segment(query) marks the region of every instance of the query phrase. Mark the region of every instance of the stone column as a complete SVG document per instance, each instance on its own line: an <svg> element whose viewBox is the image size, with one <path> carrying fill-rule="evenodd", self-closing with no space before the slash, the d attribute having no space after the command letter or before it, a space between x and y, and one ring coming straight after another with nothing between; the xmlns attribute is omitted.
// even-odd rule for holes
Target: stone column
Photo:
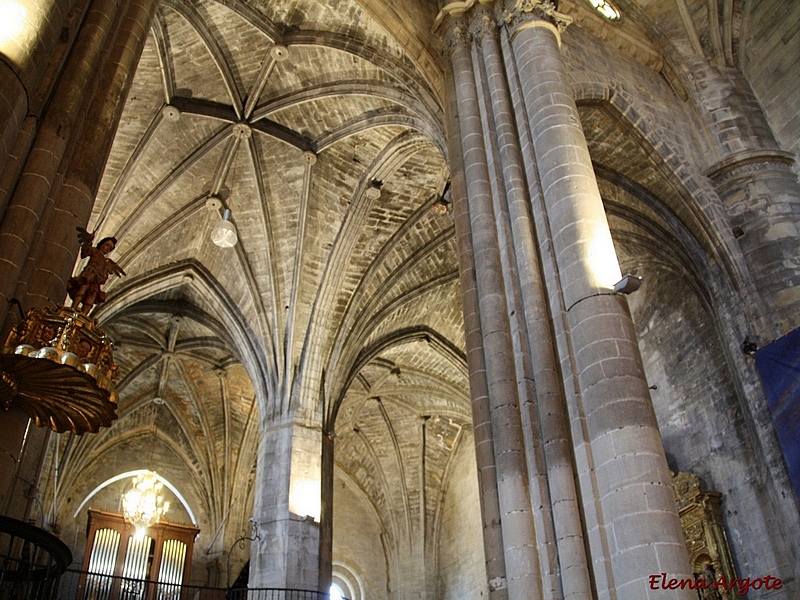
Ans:
<svg viewBox="0 0 800 600"><path fill-rule="evenodd" d="M487 5L478 5L469 14L470 29L473 39L474 74L478 91L478 105L480 110L492 198L506 302L506 311L510 327L512 348L515 364L515 379L517 385L536 540L539 561L543 600L561 599L562 595L558 574L559 569L542 436L536 401L536 387L518 267L515 244L515 229L518 236L519 223L512 224L508 203L518 199L518 181L509 180L508 164L501 159L501 154L507 155L507 148L500 147L509 140L501 140L498 131L498 118L502 120L505 115L498 115L493 107L492 97L497 90L490 85L485 52L486 41L496 33L491 8Z"/></svg>
<svg viewBox="0 0 800 600"><path fill-rule="evenodd" d="M69 143L73 126L80 115L82 100L95 75L98 62L103 59L103 48L114 24L118 0L96 0L87 13L38 131L32 125L22 134L35 136L7 209L0 213L0 245L5 250L0 265L0 324L4 323L8 308L8 299L13 296L21 272L45 216L48 197L60 163ZM9 424L7 445L15 450L16 470L0 471L0 482L6 513L25 519L29 482L38 480L40 459L36 458L46 446L49 431L34 427L27 436L16 424L23 416L17 408L0 415L0 430ZM48 63L47 56L61 33L61 27L70 3L55 0L48 2L19 2L28 11L26 27L38 22L40 30L28 32L31 37L19 40L25 59L20 58L19 82L24 83L24 90L32 94ZM0 124L3 128L3 136L20 130L12 126L13 115L0 108ZM7 101L15 92L15 88L0 85L0 96ZM17 147L27 149L23 140ZM5 82L4 75L0 74L0 83ZM6 156L0 152L0 161Z"/></svg>
<svg viewBox="0 0 800 600"><path fill-rule="evenodd" d="M4 13L2 17L10 23L8 33L0 38L0 172L2 172L16 139L23 121L30 109L29 101L34 95L48 65L51 54L61 35L62 26L73 3L71 0L18 0L6 4L11 14ZM1 219L4 210L0 210Z"/></svg>
<svg viewBox="0 0 800 600"><path fill-rule="evenodd" d="M257 462L256 490L253 517L258 537L251 545L251 556L249 586L255 588L318 589L320 581L320 508L319 504L320 492L321 446L319 425L304 423L290 415L277 415L271 418L262 416ZM311 506L303 503L310 499L317 500Z"/></svg>
<svg viewBox="0 0 800 600"><path fill-rule="evenodd" d="M473 433L479 482L486 573L490 600L506 600L508 596L507 587L503 584L506 580L502 533L500 525L500 512L491 425L490 410L480 322L478 294L476 285L469 212L463 166L459 127L452 74L447 73L447 100L445 105L453 210L459 261L459 277L462 301L473 425Z"/></svg>
<svg viewBox="0 0 800 600"><path fill-rule="evenodd" d="M4 256L0 263L0 323L4 322L8 311L8 301L14 294L22 268L28 256L41 220L47 220L49 215L44 214L48 196L65 152L87 91L105 54L105 47L116 18L120 0L95 0L88 13L43 120L35 142L30 152L0 227L0 244L4 249Z"/></svg>
<svg viewBox="0 0 800 600"><path fill-rule="evenodd" d="M541 598L542 589L525 454L525 446L520 413L515 364L496 222L495 218L472 59L466 24L462 19L448 17L445 26L445 45L452 65L470 223L483 352L485 360L486 377L504 550L509 599Z"/></svg>
<svg viewBox="0 0 800 600"><path fill-rule="evenodd" d="M333 520L335 438L332 425L325 423L323 427L321 450L321 493L319 545L319 589L323 591L329 590L332 584Z"/></svg>
<svg viewBox="0 0 800 600"><path fill-rule="evenodd" d="M739 243L756 287L766 307L765 323L760 334L764 344L798 326L800 311L800 263L796 260L800 253L800 185L792 168L795 158L794 153L781 151L759 103L745 77L738 68L714 65L700 56L690 64L691 79L700 109L705 117L721 151L721 160L706 170L706 174L712 179L728 212L731 228Z"/></svg>
<svg viewBox="0 0 800 600"><path fill-rule="evenodd" d="M683 535L672 494L671 480L647 386L633 326L624 298L613 294L611 288L621 275L576 107L565 77L559 49L560 35L555 23L566 24L548 2L531 1L513 6L515 10L505 12L501 20L507 25L520 80L558 272L560 289L565 302L579 385L579 426L585 429L594 463L580 472L583 495L590 497L599 496L601 509L596 530L590 540L593 563L610 561L611 571L604 590L598 586L598 596L635 600L646 598L693 598L691 590L650 590L649 575L664 572L681 579L691 577Z"/></svg>
<svg viewBox="0 0 800 600"><path fill-rule="evenodd" d="M483 33L479 40L488 84L499 158L512 235L511 245L514 249L527 335L527 350L531 357L536 390L536 406L546 468L546 515L552 519L556 538L558 568L564 598L591 599L591 585L574 480L575 474L567 426L566 403L555 354L553 334L530 214L530 204L509 88L492 12L488 7L480 7L473 18L481 21Z"/></svg>
<svg viewBox="0 0 800 600"><path fill-rule="evenodd" d="M122 18L110 53L91 103L84 126L77 140L79 150L71 159L55 201L53 216L47 226L42 247L34 250L29 258L32 273L29 281L23 277L16 292L21 299L27 293L26 308L37 307L51 302L62 303L66 293L66 280L70 276L78 254L76 227L87 227L92 207L130 87L149 32L149 27L156 9L157 0L133 0L128 6Z"/></svg>

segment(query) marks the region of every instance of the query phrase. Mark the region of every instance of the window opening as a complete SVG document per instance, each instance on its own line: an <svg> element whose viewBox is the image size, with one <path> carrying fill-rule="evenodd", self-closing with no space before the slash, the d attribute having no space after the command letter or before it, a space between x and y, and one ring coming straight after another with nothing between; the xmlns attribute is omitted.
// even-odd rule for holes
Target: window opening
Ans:
<svg viewBox="0 0 800 600"><path fill-rule="evenodd" d="M620 20L620 13L611 3L604 0L588 0L592 5L601 15L610 20Z"/></svg>

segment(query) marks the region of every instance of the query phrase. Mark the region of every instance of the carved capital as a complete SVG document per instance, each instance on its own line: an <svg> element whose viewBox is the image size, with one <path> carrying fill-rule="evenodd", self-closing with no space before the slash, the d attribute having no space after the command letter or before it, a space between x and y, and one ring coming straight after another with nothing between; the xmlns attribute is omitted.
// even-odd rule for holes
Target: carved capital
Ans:
<svg viewBox="0 0 800 600"><path fill-rule="evenodd" d="M470 32L474 40L480 45L485 38L496 36L496 22L491 9L488 5L480 5L473 13L470 20Z"/></svg>
<svg viewBox="0 0 800 600"><path fill-rule="evenodd" d="M446 24L442 44L442 52L446 59L450 60L454 51L460 47L468 47L471 41L471 37L467 23L464 19L460 17L449 19Z"/></svg>
<svg viewBox="0 0 800 600"><path fill-rule="evenodd" d="M553 27L560 43L560 35L574 19L570 16L556 11L556 4L551 0L513 0L499 11L498 25L507 27L512 39L520 30L528 27L546 24Z"/></svg>

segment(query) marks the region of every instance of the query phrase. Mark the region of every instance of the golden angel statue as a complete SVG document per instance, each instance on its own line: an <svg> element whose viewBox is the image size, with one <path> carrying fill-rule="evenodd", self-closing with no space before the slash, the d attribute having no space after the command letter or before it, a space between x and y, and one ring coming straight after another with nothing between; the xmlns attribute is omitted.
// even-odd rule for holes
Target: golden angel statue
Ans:
<svg viewBox="0 0 800 600"><path fill-rule="evenodd" d="M119 276L126 274L121 267L106 256L115 248L117 241L114 237L105 237L95 246L91 246L94 239L94 233L90 233L81 227L77 227L78 239L81 245L81 258L89 257L89 261L80 274L76 277L71 277L67 282L67 292L72 300L72 306L77 309L80 305L80 312L86 315L94 305L105 301L106 295L100 287L106 282L110 273Z"/></svg>

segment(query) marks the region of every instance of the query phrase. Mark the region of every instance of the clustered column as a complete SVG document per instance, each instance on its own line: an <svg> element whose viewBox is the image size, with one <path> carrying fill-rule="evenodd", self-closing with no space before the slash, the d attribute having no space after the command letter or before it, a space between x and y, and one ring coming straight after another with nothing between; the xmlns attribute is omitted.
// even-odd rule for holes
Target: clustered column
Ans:
<svg viewBox="0 0 800 600"><path fill-rule="evenodd" d="M522 313L527 345L525 350L531 357L535 387L536 415L544 453L544 468L540 474L545 481L542 499L546 504L543 511L550 518L543 523L546 537L551 526L556 537L556 556L548 557L556 563L564 574L561 583L563 597L568 599L591 598L591 590L584 546L567 425L565 397L560 381L545 290L536 250L530 205L509 87L505 74L498 34L489 10L481 6L472 18L483 23L482 34L478 40L487 80L495 131L486 131L486 137L494 136L502 174L503 186L511 232L511 244L518 274L516 282L522 299Z"/></svg>
<svg viewBox="0 0 800 600"><path fill-rule="evenodd" d="M0 322L5 320L9 300L13 297L21 272L37 237L37 228L48 224L51 206L48 198L80 114L86 93L103 58L103 52L114 26L119 5L118 0L95 0L88 13L45 115L10 202L0 224L0 243L4 248L4 260L0 262Z"/></svg>
<svg viewBox="0 0 800 600"><path fill-rule="evenodd" d="M505 562L500 524L500 510L497 492L497 484L485 364L480 323L478 295L475 279L475 271L464 175L459 127L452 75L448 74L446 113L454 214L459 263L459 277L461 290L473 423L473 433L476 456L483 527L483 537L487 580L489 585L490 600L507 600L507 586L501 584L505 581Z"/></svg>
<svg viewBox="0 0 800 600"><path fill-rule="evenodd" d="M76 227L87 225L104 169L131 84L149 32L150 26L156 7L156 0L133 0L128 2L92 101L88 109L84 127L79 136L80 150L71 159L57 194L46 237L29 258L29 270L21 280L16 292L17 297L24 300L26 308L42 305L66 296L66 281L77 258Z"/></svg>
<svg viewBox="0 0 800 600"><path fill-rule="evenodd" d="M649 576L663 571L680 578L691 578L683 535L672 494L671 479L646 382L633 325L624 298L612 293L620 272L588 150L560 54L560 30L568 21L547 2L532 1L456 4L442 13L445 48L452 66L455 98L449 133L460 138L450 142L454 175L454 209L462 270L474 268L475 290L463 294L469 353L485 359L486 400L491 421L477 423L489 436L477 438L479 469L492 462L482 450L493 447L497 497L509 598L691 598L691 590L650 590ZM527 399L520 364L511 355L513 332L519 332L527 344L515 349L527 355L534 381ZM533 530L507 526L510 506L536 507L537 501L549 504L534 511ZM543 269L537 248L552 248L551 269ZM504 486L508 473L522 474L528 485ZM543 581L516 594L514 580ZM527 401L535 404L533 419L519 418ZM481 477L484 511L489 510L485 477ZM512 552L530 546L523 564ZM473 389L473 409L480 418L479 394ZM555 331L567 336L568 343L556 344ZM533 168L524 166L523 155L534 160ZM554 316L564 321L565 328L554 326ZM549 581L549 569L556 569L555 583ZM583 459L576 461L576 447L581 446ZM471 283L469 272L462 274L462 283ZM507 461L508 451L523 460ZM487 546L487 566L494 556ZM470 360L471 371L482 365ZM469 22L475 39L466 34ZM470 377L474 388L481 378ZM531 198L540 202L534 211Z"/></svg>
<svg viewBox="0 0 800 600"><path fill-rule="evenodd" d="M753 331L764 343L786 333L797 325L794 316L800 303L800 263L796 260L800 253L800 183L792 168L795 158L793 153L780 150L760 105L741 71L733 67L712 66L709 62L699 60L692 64L697 93L711 130L716 136L722 159L705 172L712 179L729 215L731 230L737 240L764 306L763 326Z"/></svg>
<svg viewBox="0 0 800 600"><path fill-rule="evenodd" d="M508 586L508 599L540 598L542 593L538 553L537 553L525 448L507 303L497 230L489 179L488 163L483 138L478 93L474 75L468 24L459 18L447 22L446 43L452 66L466 190L466 198L454 196L455 212L468 214L472 257L474 262L478 307L492 438L505 568L505 581L493 581L492 587ZM466 219L460 214L456 224L458 238L465 236Z"/></svg>

